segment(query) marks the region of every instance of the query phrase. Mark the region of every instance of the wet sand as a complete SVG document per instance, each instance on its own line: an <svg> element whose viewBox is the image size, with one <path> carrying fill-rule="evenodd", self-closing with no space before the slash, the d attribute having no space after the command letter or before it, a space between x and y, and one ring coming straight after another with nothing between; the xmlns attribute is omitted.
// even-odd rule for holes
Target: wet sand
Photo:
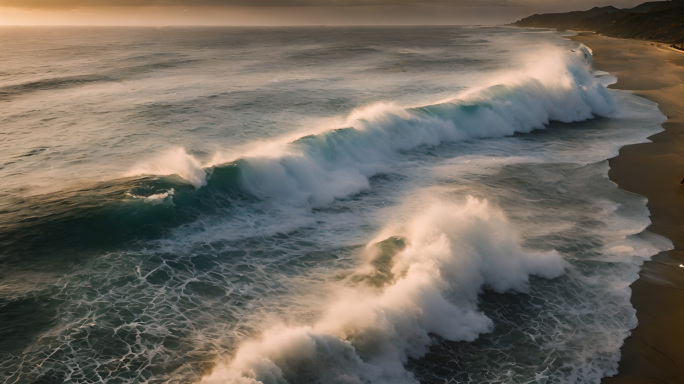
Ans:
<svg viewBox="0 0 684 384"><path fill-rule="evenodd" d="M632 302L637 311L639 324L625 342L617 376L603 379L603 384L661 383L684 384L684 268L679 266L684 264L684 186L680 185L684 174L684 52L674 50L665 44L637 40L610 38L587 32L571 38L590 47L594 53L594 67L616 75L619 81L610 87L630 90L657 103L669 120L663 124L665 131L649 138L654 142L623 147L618 157L610 160L610 178L622 188L647 197L652 223L648 230L671 239L675 250L660 253L644 264L639 278L632 286Z"/></svg>

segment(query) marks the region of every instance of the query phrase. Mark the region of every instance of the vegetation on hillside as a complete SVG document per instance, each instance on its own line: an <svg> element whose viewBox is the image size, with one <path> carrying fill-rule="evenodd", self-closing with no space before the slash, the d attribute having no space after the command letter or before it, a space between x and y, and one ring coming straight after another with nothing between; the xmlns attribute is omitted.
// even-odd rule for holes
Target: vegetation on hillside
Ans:
<svg viewBox="0 0 684 384"><path fill-rule="evenodd" d="M586 11L576 11L564 13L536 14L517 21L515 25L523 27L534 27L555 28L559 30L582 30L593 31L607 36L644 39L671 43L674 48L682 49L684 42L684 0L673 0L669 1L658 1L645 3L630 9L619 9L612 6L596 7Z"/></svg>

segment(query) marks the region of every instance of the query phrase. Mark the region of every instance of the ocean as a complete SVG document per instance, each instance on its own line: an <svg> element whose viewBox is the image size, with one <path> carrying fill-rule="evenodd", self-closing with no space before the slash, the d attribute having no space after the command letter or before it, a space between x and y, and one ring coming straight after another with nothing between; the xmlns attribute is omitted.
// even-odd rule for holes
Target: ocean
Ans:
<svg viewBox="0 0 684 384"><path fill-rule="evenodd" d="M145 28L0 28L0 381L9 383L595 383L616 372L622 343L637 323L629 289L643 262L672 244L646 230L650 223L645 198L622 190L608 179L609 161L623 145L648 141L665 119L655 104L627 92L607 88L616 78L591 66L591 49L551 31L495 27L417 27Z"/></svg>

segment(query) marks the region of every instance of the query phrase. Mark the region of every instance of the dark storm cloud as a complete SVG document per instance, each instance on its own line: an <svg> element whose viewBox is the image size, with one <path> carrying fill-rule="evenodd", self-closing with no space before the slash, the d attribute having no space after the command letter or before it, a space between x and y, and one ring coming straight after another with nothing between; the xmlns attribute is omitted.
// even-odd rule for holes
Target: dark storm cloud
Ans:
<svg viewBox="0 0 684 384"><path fill-rule="evenodd" d="M407 0L0 0L0 6L31 8L54 8L108 6L181 6L185 7L202 6L229 6L252 7L276 7L299 6L379 6L386 5L390 6L413 5L450 5L459 6L466 5L473 6L504 5L509 4L510 0L431 0L427 1Z"/></svg>

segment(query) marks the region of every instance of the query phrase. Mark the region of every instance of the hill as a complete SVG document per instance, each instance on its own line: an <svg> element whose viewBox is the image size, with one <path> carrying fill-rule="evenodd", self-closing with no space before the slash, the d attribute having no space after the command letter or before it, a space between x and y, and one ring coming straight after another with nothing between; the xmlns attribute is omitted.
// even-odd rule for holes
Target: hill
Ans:
<svg viewBox="0 0 684 384"><path fill-rule="evenodd" d="M576 11L563 13L536 14L517 21L514 25L522 27L534 27L555 28L559 30L587 30L615 37L644 39L665 42L681 46L684 42L684 0L672 0L670 1L662 1L648 2L629 9L619 9L612 6L596 7L586 11Z"/></svg>

